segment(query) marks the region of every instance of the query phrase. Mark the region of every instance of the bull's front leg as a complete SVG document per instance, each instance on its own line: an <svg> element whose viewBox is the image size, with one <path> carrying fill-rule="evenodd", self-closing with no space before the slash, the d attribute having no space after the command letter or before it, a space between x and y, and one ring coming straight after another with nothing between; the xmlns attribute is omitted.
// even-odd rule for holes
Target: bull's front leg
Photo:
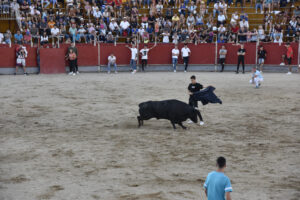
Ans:
<svg viewBox="0 0 300 200"><path fill-rule="evenodd" d="M171 123L174 129L176 129L176 128L175 124L172 120Z"/></svg>

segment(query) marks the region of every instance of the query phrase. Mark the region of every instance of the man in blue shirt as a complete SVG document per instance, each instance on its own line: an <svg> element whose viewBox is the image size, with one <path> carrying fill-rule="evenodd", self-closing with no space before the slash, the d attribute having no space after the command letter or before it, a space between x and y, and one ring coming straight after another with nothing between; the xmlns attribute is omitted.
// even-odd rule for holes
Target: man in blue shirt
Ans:
<svg viewBox="0 0 300 200"><path fill-rule="evenodd" d="M226 159L223 157L219 157L217 160L217 170L209 173L204 184L204 187L206 195L208 200L225 200L225 196L226 196L226 200L231 200L230 192L232 192L232 188L230 180L224 173L226 166Z"/></svg>
<svg viewBox="0 0 300 200"><path fill-rule="evenodd" d="M16 31L18 32L15 34L14 33L15 43L20 44L22 44L23 38L23 36L20 31Z"/></svg>

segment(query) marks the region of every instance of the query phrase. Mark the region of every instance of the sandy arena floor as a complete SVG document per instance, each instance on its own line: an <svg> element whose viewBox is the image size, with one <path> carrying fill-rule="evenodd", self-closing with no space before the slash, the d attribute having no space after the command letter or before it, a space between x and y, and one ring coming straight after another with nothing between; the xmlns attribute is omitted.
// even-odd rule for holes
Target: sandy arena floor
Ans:
<svg viewBox="0 0 300 200"><path fill-rule="evenodd" d="M188 130L174 130L168 121L155 119L145 122L145 126L137 129L138 103L149 100L177 99L187 101L188 97L186 90L191 73L140 73L133 75L126 73L116 74L81 74L75 77L63 75L0 76L0 97L1 101L0 128L0 200L41 200L45 199L68 200L180 200L205 199L202 186L207 174L215 168L215 159L221 155L227 158L227 174L231 179L234 192L232 194L233 200L284 200L299 200L300 193L300 74L289 75L283 74L264 74L265 81L259 90L249 84L250 74L216 73L194 73L202 84L215 86L217 95L223 100L223 105L211 104L200 108L206 125L202 127L195 124L188 124Z"/></svg>

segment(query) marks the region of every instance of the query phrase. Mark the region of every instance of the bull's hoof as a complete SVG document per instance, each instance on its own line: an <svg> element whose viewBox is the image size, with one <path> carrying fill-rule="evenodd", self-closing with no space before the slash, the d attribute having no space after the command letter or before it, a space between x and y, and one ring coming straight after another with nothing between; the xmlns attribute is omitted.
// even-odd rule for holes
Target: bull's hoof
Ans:
<svg viewBox="0 0 300 200"><path fill-rule="evenodd" d="M188 128L186 127L181 127L185 130Z"/></svg>

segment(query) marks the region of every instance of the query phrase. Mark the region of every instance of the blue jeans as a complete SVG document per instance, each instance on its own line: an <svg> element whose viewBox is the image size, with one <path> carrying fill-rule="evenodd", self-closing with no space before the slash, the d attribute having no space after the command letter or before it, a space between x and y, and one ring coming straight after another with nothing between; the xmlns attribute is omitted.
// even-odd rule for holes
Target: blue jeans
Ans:
<svg viewBox="0 0 300 200"><path fill-rule="evenodd" d="M173 69L176 70L176 67L178 62L178 58L172 58Z"/></svg>
<svg viewBox="0 0 300 200"><path fill-rule="evenodd" d="M111 65L115 66L114 67L114 70L116 73L117 69L116 63L108 63L108 72L112 71L111 70Z"/></svg>
<svg viewBox="0 0 300 200"><path fill-rule="evenodd" d="M132 59L130 61L130 65L132 69L132 70L136 70L137 69L136 66L136 60Z"/></svg>
<svg viewBox="0 0 300 200"><path fill-rule="evenodd" d="M146 2L149 8L150 4L150 0L144 0L143 2L143 6L147 5L146 4Z"/></svg>
<svg viewBox="0 0 300 200"><path fill-rule="evenodd" d="M256 13L259 7L262 12L262 5L263 4L259 3L255 5L255 6Z"/></svg>

